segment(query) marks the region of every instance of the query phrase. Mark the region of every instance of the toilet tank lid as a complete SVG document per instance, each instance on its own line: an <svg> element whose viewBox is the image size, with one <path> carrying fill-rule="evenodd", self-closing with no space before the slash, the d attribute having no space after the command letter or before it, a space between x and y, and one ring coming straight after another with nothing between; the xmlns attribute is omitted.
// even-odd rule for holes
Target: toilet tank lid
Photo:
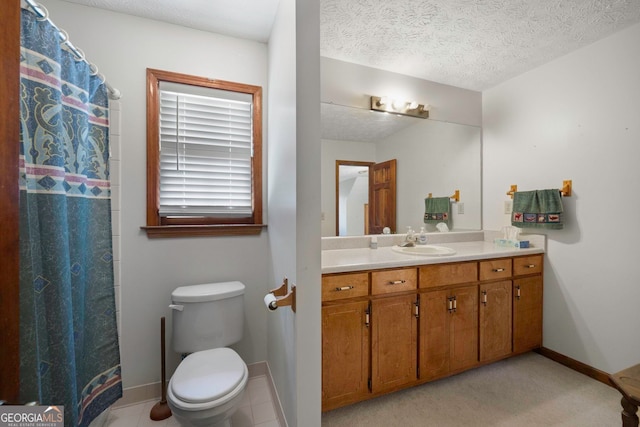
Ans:
<svg viewBox="0 0 640 427"><path fill-rule="evenodd" d="M244 294L245 285L242 282L236 281L225 282L183 286L176 288L172 293L172 302L199 302L212 301L236 296Z"/></svg>

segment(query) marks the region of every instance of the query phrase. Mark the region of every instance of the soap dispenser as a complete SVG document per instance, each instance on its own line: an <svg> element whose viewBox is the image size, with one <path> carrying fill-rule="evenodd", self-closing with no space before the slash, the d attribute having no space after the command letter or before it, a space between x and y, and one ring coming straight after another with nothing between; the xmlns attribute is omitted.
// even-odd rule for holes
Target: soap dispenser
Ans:
<svg viewBox="0 0 640 427"><path fill-rule="evenodd" d="M421 245L426 245L428 240L428 237L425 230L425 227L421 227L420 230L420 232L417 239L417 243Z"/></svg>

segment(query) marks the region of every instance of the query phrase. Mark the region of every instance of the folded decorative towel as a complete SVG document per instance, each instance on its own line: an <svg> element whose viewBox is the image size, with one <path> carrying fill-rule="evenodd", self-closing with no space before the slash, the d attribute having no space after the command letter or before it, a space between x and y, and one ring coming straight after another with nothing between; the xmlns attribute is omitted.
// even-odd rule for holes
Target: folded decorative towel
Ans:
<svg viewBox="0 0 640 427"><path fill-rule="evenodd" d="M443 222L450 226L451 210L450 197L438 197L436 198L425 198L425 206L424 223L435 224Z"/></svg>
<svg viewBox="0 0 640 427"><path fill-rule="evenodd" d="M513 202L512 225L521 228L563 229L563 208L559 189L547 189L545 190L539 190L519 192L515 192Z"/></svg>

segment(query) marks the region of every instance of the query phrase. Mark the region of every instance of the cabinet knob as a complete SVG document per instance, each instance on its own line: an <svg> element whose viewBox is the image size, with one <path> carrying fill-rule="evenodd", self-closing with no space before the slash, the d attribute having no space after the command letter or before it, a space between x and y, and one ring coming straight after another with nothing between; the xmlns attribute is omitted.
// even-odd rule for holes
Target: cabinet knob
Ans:
<svg viewBox="0 0 640 427"><path fill-rule="evenodd" d="M516 286L516 299L519 300L520 300L521 295L520 294L521 291L520 286Z"/></svg>
<svg viewBox="0 0 640 427"><path fill-rule="evenodd" d="M482 294L482 304L486 306L487 304L487 291L484 291L483 289Z"/></svg>

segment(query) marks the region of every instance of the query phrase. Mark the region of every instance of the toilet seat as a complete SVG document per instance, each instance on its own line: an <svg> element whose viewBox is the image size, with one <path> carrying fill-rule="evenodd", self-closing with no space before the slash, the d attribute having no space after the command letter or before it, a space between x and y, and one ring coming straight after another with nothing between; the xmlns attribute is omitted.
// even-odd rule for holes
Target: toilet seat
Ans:
<svg viewBox="0 0 640 427"><path fill-rule="evenodd" d="M234 397L243 390L247 380L248 372L246 365L236 352L228 348L217 348L193 353L186 357L179 365L169 383L168 391L175 405L188 410L195 410L220 405Z"/></svg>

